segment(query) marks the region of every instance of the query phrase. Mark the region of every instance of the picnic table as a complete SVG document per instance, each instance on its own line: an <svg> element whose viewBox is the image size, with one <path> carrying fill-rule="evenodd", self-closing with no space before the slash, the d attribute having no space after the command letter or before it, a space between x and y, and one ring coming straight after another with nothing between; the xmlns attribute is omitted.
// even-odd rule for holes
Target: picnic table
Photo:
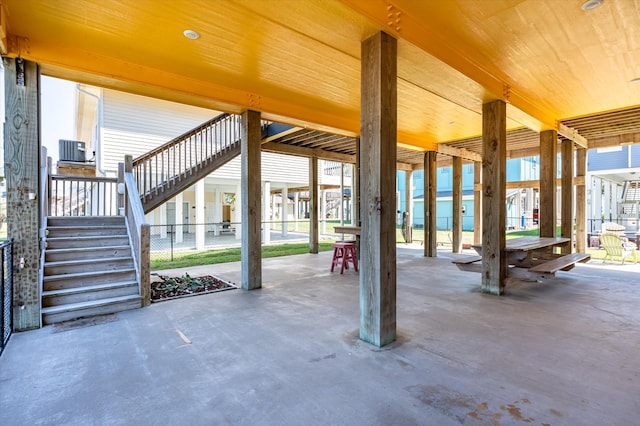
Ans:
<svg viewBox="0 0 640 426"><path fill-rule="evenodd" d="M547 276L554 276L557 271L567 271L573 268L577 262L586 262L590 259L590 255L585 253L573 253L564 255L555 253L554 248L564 246L570 242L570 238L556 237L543 237L527 236L506 240L504 249L509 266L507 275L525 278L535 278ZM472 245L479 256L457 259L452 262L462 270L482 272L482 245Z"/></svg>

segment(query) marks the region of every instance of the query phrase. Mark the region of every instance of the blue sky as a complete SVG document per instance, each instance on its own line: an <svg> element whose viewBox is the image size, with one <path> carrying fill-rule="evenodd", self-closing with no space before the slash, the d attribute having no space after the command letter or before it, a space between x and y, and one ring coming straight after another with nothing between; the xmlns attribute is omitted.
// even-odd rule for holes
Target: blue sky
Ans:
<svg viewBox="0 0 640 426"><path fill-rule="evenodd" d="M58 139L75 139L75 125L76 83L44 76L41 78L41 123L42 143L47 149L47 155L52 157L54 166L58 159Z"/></svg>

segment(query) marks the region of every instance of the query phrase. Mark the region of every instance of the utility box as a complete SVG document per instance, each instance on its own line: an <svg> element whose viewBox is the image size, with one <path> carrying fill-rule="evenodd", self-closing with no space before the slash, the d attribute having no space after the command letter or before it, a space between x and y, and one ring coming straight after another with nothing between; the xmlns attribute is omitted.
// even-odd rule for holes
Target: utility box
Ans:
<svg viewBox="0 0 640 426"><path fill-rule="evenodd" d="M59 139L59 161L81 162L83 163L86 162L85 142L71 140L67 140Z"/></svg>

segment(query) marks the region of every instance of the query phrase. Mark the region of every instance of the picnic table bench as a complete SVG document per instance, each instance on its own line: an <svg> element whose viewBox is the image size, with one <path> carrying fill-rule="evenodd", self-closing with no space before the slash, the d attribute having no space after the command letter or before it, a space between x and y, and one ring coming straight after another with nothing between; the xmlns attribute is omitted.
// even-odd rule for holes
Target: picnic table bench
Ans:
<svg viewBox="0 0 640 426"><path fill-rule="evenodd" d="M567 238L541 237L522 237L505 241L505 251L509 265L508 272L509 276L527 279L535 279L553 276L559 271L567 271L573 268L577 262L586 262L590 260L590 255L585 253L574 253L563 255L554 253L553 248L567 244L571 240ZM482 245L474 245L473 248L478 252L479 256L470 256L451 261L463 271L482 272Z"/></svg>

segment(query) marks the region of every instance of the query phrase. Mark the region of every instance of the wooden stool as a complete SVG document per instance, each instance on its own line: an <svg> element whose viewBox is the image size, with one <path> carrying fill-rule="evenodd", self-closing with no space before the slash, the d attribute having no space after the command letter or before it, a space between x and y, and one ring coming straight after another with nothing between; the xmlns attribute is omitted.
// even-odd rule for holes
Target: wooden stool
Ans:
<svg viewBox="0 0 640 426"><path fill-rule="evenodd" d="M349 266L349 262L351 262L353 266L355 271L358 272L356 245L355 241L340 241L333 244L334 249L332 263L331 268L331 272L333 272L336 265L340 264L340 273L342 274Z"/></svg>

